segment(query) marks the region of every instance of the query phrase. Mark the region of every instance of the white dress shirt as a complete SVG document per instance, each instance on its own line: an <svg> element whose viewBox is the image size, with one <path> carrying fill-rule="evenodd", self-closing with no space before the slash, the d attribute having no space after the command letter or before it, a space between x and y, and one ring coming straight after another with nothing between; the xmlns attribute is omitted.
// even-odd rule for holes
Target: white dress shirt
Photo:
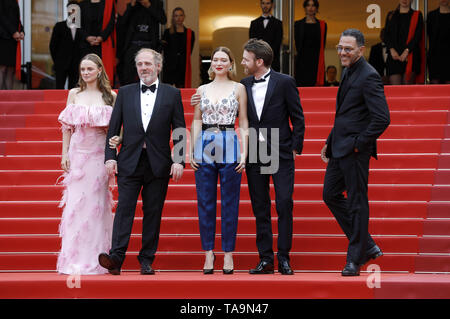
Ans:
<svg viewBox="0 0 450 319"><path fill-rule="evenodd" d="M269 69L267 73L264 74L262 78L266 78L264 82L257 83L253 83L252 90L254 104L257 112L258 118L259 119L260 119L265 100L265 98L270 78L269 74L271 70Z"/></svg>
<svg viewBox="0 0 450 319"><path fill-rule="evenodd" d="M154 107L155 102L158 88L159 86L159 79L155 79L157 80L151 84L156 84L156 88L155 92L151 92L151 90L147 90L144 94L141 89L141 92L140 90L141 98L141 110L142 122L144 130L146 131L151 118ZM146 84L141 81L140 86L141 87Z"/></svg>
<svg viewBox="0 0 450 319"><path fill-rule="evenodd" d="M269 74L271 70L269 69L267 73L266 73L261 77L265 79L265 81L257 83L253 83L252 90L253 99L257 114L259 121L261 118L261 116L264 105L266 95L270 78ZM265 140L261 132L259 134L259 140L260 142L264 142Z"/></svg>
<svg viewBox="0 0 450 319"><path fill-rule="evenodd" d="M266 15L268 16L262 15L263 19L264 19L263 22L264 28L266 28L269 22L269 20L271 16L272 15Z"/></svg>

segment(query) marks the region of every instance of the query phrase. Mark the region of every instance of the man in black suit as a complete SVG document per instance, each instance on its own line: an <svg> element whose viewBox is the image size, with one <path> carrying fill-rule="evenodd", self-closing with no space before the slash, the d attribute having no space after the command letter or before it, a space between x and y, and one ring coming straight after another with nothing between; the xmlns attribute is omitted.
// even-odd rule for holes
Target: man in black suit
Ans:
<svg viewBox="0 0 450 319"><path fill-rule="evenodd" d="M333 65L329 65L326 70L326 73L327 79L325 82L324 86L328 87L339 86L339 82L336 79L337 74L337 70L335 66Z"/></svg>
<svg viewBox="0 0 450 319"><path fill-rule="evenodd" d="M273 0L261 0L260 3L262 11L262 16L252 21L250 26L249 33L249 38L252 39L252 38L261 39L267 42L271 47L274 55L272 65L272 69L278 72L280 71L280 50L283 37L283 29L282 22L271 15L272 10L274 5Z"/></svg>
<svg viewBox="0 0 450 319"><path fill-rule="evenodd" d="M114 107L107 136L105 152L106 167L110 175L116 173L117 177L119 198L114 220L112 239L112 245L109 255L105 253L99 255L99 263L113 274L118 275L124 260L130 237L138 196L142 189L143 213L142 247L138 257L141 267L141 274L155 274L152 265L158 244L161 216L166 195L170 176L176 181L180 179L183 173L185 149L185 122L180 90L159 82L158 75L162 66L162 55L151 49L141 49L136 56L136 62L140 83L131 84L120 88ZM111 149L108 144L111 137L119 135L123 124L123 140L120 152L117 157L115 149ZM171 131L173 131L173 138L174 148L181 150L181 154L174 151L174 157L172 161L170 143Z"/></svg>
<svg viewBox="0 0 450 319"><path fill-rule="evenodd" d="M246 87L248 98L248 116L250 132L250 144L249 156L246 166L246 171L253 212L256 219L257 234L256 243L258 248L260 260L256 268L250 270L250 274L266 274L274 272L274 259L271 217L270 176L272 178L275 190L275 199L278 216L278 250L277 255L279 272L285 275L293 275L290 263L289 253L292 246L293 220L293 198L295 170L295 157L302 153L305 126L303 113L295 80L291 77L271 70L271 64L273 57L273 52L269 44L262 40L250 39L244 47L242 64L246 74L253 75L244 79L240 82ZM268 148L270 152L270 161L263 157ZM294 128L290 127L290 120Z"/></svg>
<svg viewBox="0 0 450 319"><path fill-rule="evenodd" d="M118 21L119 39L117 55L119 59L120 81L121 85L133 83L137 77L136 69L134 65L134 57L141 48L150 48L160 52L161 50L161 45L159 28L160 24L164 26L168 20L164 11L164 6L161 0L133 0L128 3L123 16L119 16Z"/></svg>
<svg viewBox="0 0 450 319"><path fill-rule="evenodd" d="M389 111L384 92L384 88L378 73L363 57L365 48L363 35L358 29L348 29L342 33L337 49L344 70L341 80L341 84L337 94L335 122L333 127L321 152L321 156L324 162L328 163L324 181L323 198L325 202L349 240L346 264L342 272L343 276L359 276L360 267L370 260L382 256L382 251L375 243L368 232L369 216L368 189L369 162L371 156L377 159L376 140L386 129L390 123ZM347 198L342 194L347 191Z"/></svg>
<svg viewBox="0 0 450 319"><path fill-rule="evenodd" d="M78 82L79 72L79 65L81 57L80 51L81 33L74 20L69 22L67 20L56 23L53 29L49 46L51 56L53 60L56 79L56 89L64 89L66 80L68 77L68 89L74 88ZM70 1L67 6L72 6L77 5L75 1Z"/></svg>
<svg viewBox="0 0 450 319"><path fill-rule="evenodd" d="M381 42L378 43L372 46L370 50L369 58L368 62L375 68L381 77L384 84L389 84L389 79L386 72L387 49L386 45L384 41L384 27L380 32L380 36Z"/></svg>

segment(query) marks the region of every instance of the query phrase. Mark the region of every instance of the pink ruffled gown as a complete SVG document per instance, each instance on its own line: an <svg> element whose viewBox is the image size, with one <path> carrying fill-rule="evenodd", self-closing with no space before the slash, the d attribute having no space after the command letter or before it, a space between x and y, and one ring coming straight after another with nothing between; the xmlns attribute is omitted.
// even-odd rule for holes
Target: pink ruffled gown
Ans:
<svg viewBox="0 0 450 319"><path fill-rule="evenodd" d="M70 171L63 174L64 179L62 183L65 187L62 199L59 206L64 207L59 230L62 241L57 263L57 272L64 274L103 274L108 271L99 265L98 258L99 253L110 251L113 220L112 207L113 203L112 196L108 183L108 177L104 163L104 154L106 135L106 130L108 126L112 110L112 106L90 106L70 104L61 113L58 119L62 125L62 130L71 130L72 132L68 154L70 162Z"/></svg>

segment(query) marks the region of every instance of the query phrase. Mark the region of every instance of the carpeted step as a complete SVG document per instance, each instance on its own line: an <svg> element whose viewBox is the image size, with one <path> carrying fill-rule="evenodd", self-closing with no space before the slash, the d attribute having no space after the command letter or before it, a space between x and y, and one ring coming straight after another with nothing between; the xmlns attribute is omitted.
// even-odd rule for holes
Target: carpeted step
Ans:
<svg viewBox="0 0 450 319"><path fill-rule="evenodd" d="M430 219L432 218L427 218L424 222L424 231L424 235L432 235L434 236L439 235L450 236L450 219L440 219L436 218Z"/></svg>
<svg viewBox="0 0 450 319"><path fill-rule="evenodd" d="M0 218L48 218L61 217L62 209L58 207L60 201L0 201ZM369 202L370 208L370 216L373 218L426 218L428 205L426 201L371 201ZM324 217L328 218L333 216L322 200L316 201L304 201L294 200L293 213L295 217ZM163 217L198 217L196 200L185 201L168 199L165 203L163 213ZM250 200L241 200L239 208L239 217L253 217ZM139 199L137 206L135 217L142 217L142 203ZM275 201L272 199L272 216L277 216L275 206ZM220 199L217 202L217 216L220 216Z"/></svg>
<svg viewBox="0 0 450 319"><path fill-rule="evenodd" d="M449 236L425 236L425 235L421 238L419 238L419 250L421 253L434 254L450 254L450 241L448 237Z"/></svg>
<svg viewBox="0 0 450 319"><path fill-rule="evenodd" d="M404 139L402 138L413 139L442 138L445 130L449 126L436 124L437 125L391 125L381 137L383 139ZM41 127L37 128L33 127L28 128L0 128L0 136L3 141L57 141L62 139L60 127ZM326 139L331 131L332 126L308 126L305 132L305 139Z"/></svg>
<svg viewBox="0 0 450 319"><path fill-rule="evenodd" d="M392 169L396 168L401 169L424 169L436 167L439 155L434 154L378 154L378 160L372 160L370 166L375 169ZM53 170L60 169L60 165L61 157L58 155L48 155L46 156L6 156L0 157L0 170ZM295 163L296 169L323 169L327 166L320 158L319 154L304 154L297 157ZM450 155L442 155L441 158L443 157L450 158Z"/></svg>
<svg viewBox="0 0 450 319"><path fill-rule="evenodd" d="M444 202L438 202L430 201L427 208L427 214L428 218L450 218L450 200L448 200Z"/></svg>
<svg viewBox="0 0 450 319"><path fill-rule="evenodd" d="M396 153L440 153L441 147L441 139L434 138L436 139L413 139L409 140L391 139L380 139L378 142L378 151L380 154L385 153L391 154ZM61 155L62 141L22 141L18 142L12 141L8 142L0 142L4 150L4 155ZM325 139L315 140L305 139L302 154L316 154L320 152L325 143Z"/></svg>
<svg viewBox="0 0 450 319"><path fill-rule="evenodd" d="M0 253L0 271L51 271L56 270L57 253L50 253L10 254ZM345 265L346 253L292 253L290 257L290 263L294 270L299 271L331 271L340 272ZM158 252L156 256L153 266L155 270L174 270L181 271L188 270L201 271L204 261L204 252ZM386 254L375 261L382 271L406 271L413 272L415 268L415 258L418 254ZM255 252L237 253L234 254L234 266L235 270L247 272L250 268L254 268L258 261L258 255L255 247ZM124 271L131 270L135 271L139 270L139 264L137 258L137 252L128 252L127 257L122 268ZM223 263L223 258L221 254L217 253L216 268L220 270ZM436 261L445 262L449 257L436 257ZM363 272L370 263L362 268Z"/></svg>
<svg viewBox="0 0 450 319"><path fill-rule="evenodd" d="M16 234L58 234L59 230L60 218L29 218L25 219L13 218L2 218L0 228L0 234L7 234L11 235ZM417 236L422 234L423 219L387 218L372 218L369 227L371 234L378 235L406 235ZM334 218L330 216L321 218L307 217L294 217L294 234L316 234L321 235L332 234L337 235L342 233L341 229ZM194 217L163 217L161 224L161 234L199 234L198 218ZM240 217L238 225L238 234L254 234L256 228L255 219L251 217ZM135 217L132 231L133 235L142 233L142 217ZM277 233L276 218L272 218L273 233ZM218 235L220 232L220 218L216 218L216 228Z"/></svg>
<svg viewBox="0 0 450 319"><path fill-rule="evenodd" d="M369 198L372 200L378 200L385 201L389 200L396 201L404 201L408 200L425 201L430 199L431 186L427 185L405 185L399 184L395 185L385 184L369 184ZM43 186L0 186L0 201L16 201L25 199L30 200L59 200L63 191L63 186L59 185L47 185ZM322 200L323 184L295 184L293 198L297 200ZM167 199L190 200L197 200L195 184L170 184L167 193ZM242 184L240 196L241 200L245 200L249 199L247 184ZM271 196L275 196L273 185L271 185L270 190ZM113 196L117 196L117 187L113 187ZM450 186L438 186L447 190ZM220 199L220 186L218 191Z"/></svg>
<svg viewBox="0 0 450 319"><path fill-rule="evenodd" d="M447 252L447 254L426 254L422 253L416 257L415 264L415 272L437 273L441 272L450 273L450 257Z"/></svg>
<svg viewBox="0 0 450 319"><path fill-rule="evenodd" d="M434 181L435 169L404 169L400 170L396 169L370 169L370 184L432 184ZM54 185L59 177L63 175L63 170L2 170L0 173L0 185ZM297 169L295 175L295 181L299 183L312 184L324 182L325 169ZM187 166L183 173L182 182L186 184L195 184L194 170ZM244 172L242 175L242 183L247 183L247 176Z"/></svg>
<svg viewBox="0 0 450 319"><path fill-rule="evenodd" d="M0 237L0 245L2 253L11 252L59 252L61 247L61 240L59 236L55 235L32 235L26 236L12 235ZM331 235L327 236L295 235L293 237L292 251L297 252L346 252L348 245L348 239L344 236ZM201 241L199 235L188 235L184 236L176 235L161 235L158 245L158 252L183 251L190 250L201 251ZM413 236L409 237L403 236L374 236L373 238L382 249L384 253L416 253L418 248L418 238ZM236 246L235 252L247 252L255 250L256 235L237 235ZM128 248L129 251L139 251L142 243L142 236L138 235L132 235ZM221 242L221 237L216 235L215 246L220 252ZM277 247L277 238L275 235L274 240L274 246Z"/></svg>

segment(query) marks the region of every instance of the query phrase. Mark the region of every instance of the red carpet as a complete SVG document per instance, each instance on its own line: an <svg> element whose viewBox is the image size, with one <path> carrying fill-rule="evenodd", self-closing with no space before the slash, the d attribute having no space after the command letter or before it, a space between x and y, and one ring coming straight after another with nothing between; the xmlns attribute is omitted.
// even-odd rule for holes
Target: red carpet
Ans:
<svg viewBox="0 0 450 319"><path fill-rule="evenodd" d="M187 168L181 182L170 184L163 216L159 249L154 265L159 272L150 279L137 275L138 265L136 257L140 247L140 233L142 222L141 202L139 203L128 255L122 276L82 276L81 288L66 288L67 276L54 274L60 243L58 228L61 211L57 206L63 188L56 184L60 171L61 132L56 118L65 105L67 91L0 91L0 298L7 298L297 298L450 298L450 86L393 86L385 88L391 113L391 125L379 140L379 160L371 162L369 193L371 213L370 232L385 254L375 262L381 269L381 288L368 288L366 281L370 274L364 272L359 278L342 278L339 273L345 263L347 240L321 199L325 164L321 162L319 153L334 121L336 88L300 88L306 123L304 154L296 159L296 182L294 196L294 238L291 262L297 275L287 278L280 275L257 277L247 275L247 270L256 264L255 223L251 210L245 173L243 179L237 244L234 262L237 274L225 277L221 273L206 278L199 271L203 264L197 220L195 182L192 169ZM194 90L182 90L186 121L189 128L194 113L188 102ZM220 208L218 210L216 249L218 257L215 268L221 270L224 255L220 253ZM276 214L273 203L273 228L276 235Z"/></svg>

